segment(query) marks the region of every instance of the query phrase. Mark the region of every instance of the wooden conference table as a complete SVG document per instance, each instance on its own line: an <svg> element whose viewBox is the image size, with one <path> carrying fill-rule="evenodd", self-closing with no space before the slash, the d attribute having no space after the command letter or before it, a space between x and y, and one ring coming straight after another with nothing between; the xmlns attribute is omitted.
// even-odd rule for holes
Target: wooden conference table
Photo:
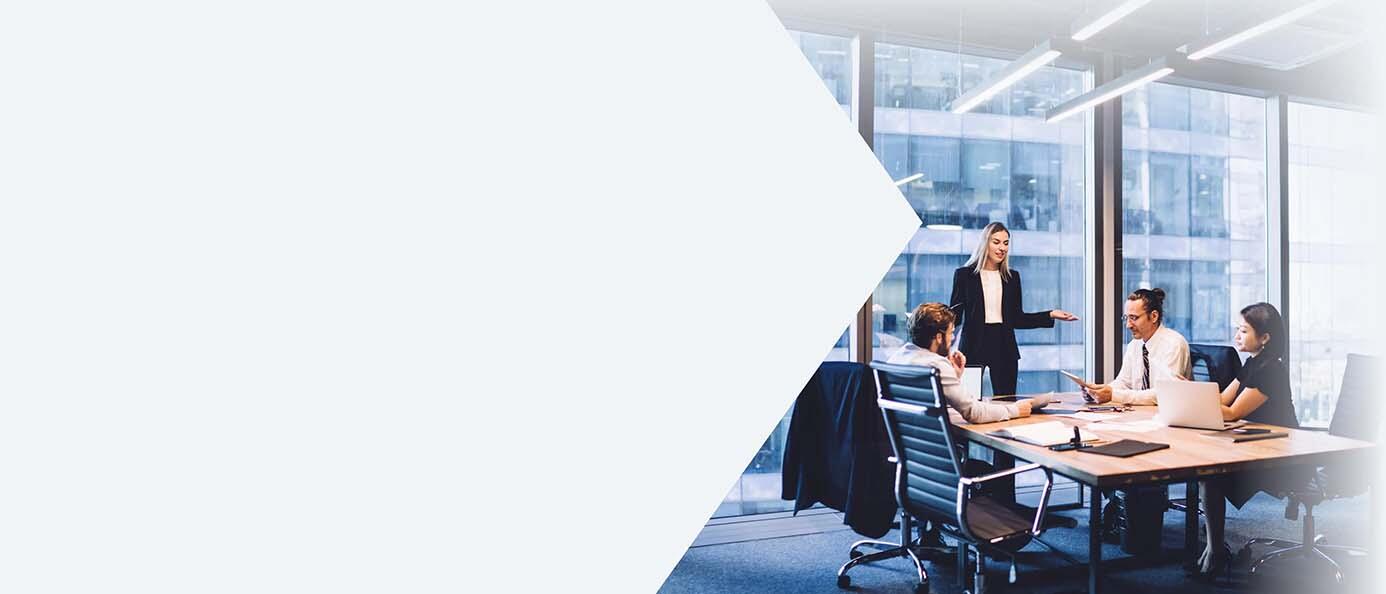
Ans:
<svg viewBox="0 0 1386 594"><path fill-rule="evenodd" d="M1371 443L1330 435L1325 432L1276 428L1290 433L1287 437L1237 443L1206 430L1162 427L1140 432L1116 429L1105 421L1124 423L1148 420L1154 417L1157 406L1136 406L1128 412L1103 414L1103 421L1092 421L1061 414L1037 414L1029 417L994 423L968 424L954 411L950 410L958 435L972 442L1017 458L1042 465L1063 476L1092 488L1089 504L1089 593L1098 593L1101 573L1101 490L1129 486L1186 482L1189 503L1185 511L1185 546L1189 554L1196 554L1198 539L1198 479L1254 469L1302 465L1345 464L1358 457L1364 461L1373 447ZM1080 426L1105 441L1127 439L1168 444L1169 448L1125 458L1074 451L1059 452L987 434L1002 428L1051 421ZM1079 393L1063 393L1047 408L1082 410L1085 405ZM1247 427L1268 427L1252 424Z"/></svg>

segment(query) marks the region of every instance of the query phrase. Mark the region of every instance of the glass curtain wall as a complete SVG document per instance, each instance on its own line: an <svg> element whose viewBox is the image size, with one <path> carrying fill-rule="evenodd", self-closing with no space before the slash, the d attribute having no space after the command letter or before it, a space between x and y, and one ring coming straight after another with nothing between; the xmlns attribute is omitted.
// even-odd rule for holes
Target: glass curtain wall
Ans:
<svg viewBox="0 0 1386 594"><path fill-rule="evenodd" d="M1157 83L1123 96L1123 222L1123 299L1134 289L1158 287L1166 290L1165 324L1193 343L1230 345L1239 310L1244 306L1267 299L1266 188L1266 100L1258 98Z"/></svg>
<svg viewBox="0 0 1386 594"><path fill-rule="evenodd" d="M1373 354L1370 331L1379 323L1378 305L1373 294L1373 271L1381 269L1374 231L1360 222L1380 220L1381 208L1373 195L1375 177L1372 173L1376 119L1364 113L1291 102L1288 114L1290 154L1289 187L1290 290L1289 301L1290 345L1289 364L1296 409L1301 424L1327 427L1333 415L1348 353Z"/></svg>
<svg viewBox="0 0 1386 594"><path fill-rule="evenodd" d="M851 111L853 72L855 67L851 54L851 38L845 37L790 30L790 35L820 77L847 117L851 117ZM849 344L850 325L824 357L824 361L847 361L851 359Z"/></svg>
<svg viewBox="0 0 1386 594"><path fill-rule="evenodd" d="M713 515L719 517L790 510L794 502L780 499L782 463L792 407L750 461L746 469ZM854 67L851 54L851 38L790 30L789 34L844 111L844 117L851 117L851 87ZM845 361L850 359L848 331L844 331L837 343L825 354L825 360Z"/></svg>
<svg viewBox="0 0 1386 594"><path fill-rule="evenodd" d="M1005 223L1012 231L1012 266L1024 276L1024 307L1031 311L1059 308L1082 315L1087 309L1084 285L1086 125L1081 117L1050 125L1042 120L1046 109L1086 90L1086 74L1081 71L1046 66L967 114L957 115L947 112L948 103L1004 67L1009 61L917 47L882 43L875 45L875 153L894 180L918 173L924 176L901 189L922 220L920 228L873 294L874 358L885 358L907 340L905 322L908 312L921 302L949 302L953 272L975 248L983 227L993 220ZM1058 369L1085 373L1083 323L1057 323L1055 328L1017 331L1021 354L1018 393L1035 393L1064 389ZM990 395L989 376L982 391Z"/></svg>

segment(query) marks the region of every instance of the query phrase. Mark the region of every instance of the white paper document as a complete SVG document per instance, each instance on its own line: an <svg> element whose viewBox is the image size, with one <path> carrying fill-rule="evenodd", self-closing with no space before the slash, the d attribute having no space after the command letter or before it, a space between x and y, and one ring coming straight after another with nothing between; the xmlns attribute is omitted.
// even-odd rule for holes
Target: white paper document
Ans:
<svg viewBox="0 0 1386 594"><path fill-rule="evenodd" d="M1085 388L1090 384L1081 377L1071 373L1063 370L1059 370L1060 373L1072 381L1080 387Z"/></svg>
<svg viewBox="0 0 1386 594"><path fill-rule="evenodd" d="M1015 426L996 430L989 433L989 435L1008 438L1035 445L1047 446L1070 442L1073 438L1075 427L1058 421ZM1090 441L1098 438L1089 431L1080 430L1080 441Z"/></svg>
<svg viewBox="0 0 1386 594"><path fill-rule="evenodd" d="M1101 421L1101 428L1116 431L1144 433L1167 427L1162 423L1153 419L1127 422L1109 421Z"/></svg>

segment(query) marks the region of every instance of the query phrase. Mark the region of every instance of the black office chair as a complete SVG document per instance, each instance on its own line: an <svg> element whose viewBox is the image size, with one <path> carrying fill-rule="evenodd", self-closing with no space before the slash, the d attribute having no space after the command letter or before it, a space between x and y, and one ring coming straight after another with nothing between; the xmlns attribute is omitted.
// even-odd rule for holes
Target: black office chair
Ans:
<svg viewBox="0 0 1386 594"><path fill-rule="evenodd" d="M1252 546L1265 545L1277 548L1252 562L1249 572L1254 578L1284 561L1295 559L1325 567L1339 586L1345 581L1340 566L1330 553L1349 557L1366 556L1365 548L1328 545L1322 535L1317 535L1314 527L1313 508L1324 501L1363 494L1370 486L1369 471L1364 472L1366 464L1360 464L1358 468L1344 468L1340 465L1321 468L1310 484L1287 494L1286 518L1293 520L1303 506L1302 540L1298 542L1269 538L1252 538L1238 553L1239 560L1249 559ZM1380 385L1381 371L1378 358L1361 355L1349 354L1337 402L1328 432L1334 435L1376 443L1380 430L1379 403L1373 392Z"/></svg>
<svg viewBox="0 0 1386 594"><path fill-rule="evenodd" d="M955 442L950 418L934 368L873 362L880 394L879 403L896 460L896 497L902 513L902 540L907 539L913 518L933 522L942 533L958 541L959 581L965 580L965 565L970 552L976 559L971 593L982 594L985 590L986 556L1012 556L1043 531L1043 520L1052 486L1052 472L1037 464L1030 464L979 477L966 477L959 444ZM1013 505L1000 503L979 490L988 482L1033 470L1045 472L1045 484L1033 518L1025 518L1026 510ZM917 592L927 591L928 577L918 556L906 546L900 554L911 558L918 574ZM850 564L839 573L839 587L851 584L845 573Z"/></svg>
<svg viewBox="0 0 1386 594"><path fill-rule="evenodd" d="M1201 344L1189 344L1190 360L1194 381L1216 382L1220 390L1226 388L1237 376L1241 367L1241 360L1234 348L1230 346Z"/></svg>

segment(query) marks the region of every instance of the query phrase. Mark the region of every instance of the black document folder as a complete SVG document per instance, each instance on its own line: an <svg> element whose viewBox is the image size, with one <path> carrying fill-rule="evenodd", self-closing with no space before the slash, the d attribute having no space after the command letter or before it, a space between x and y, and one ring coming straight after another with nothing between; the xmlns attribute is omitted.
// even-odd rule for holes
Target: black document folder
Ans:
<svg viewBox="0 0 1386 594"><path fill-rule="evenodd" d="M1146 442L1124 439L1112 443L1083 449L1079 451L1119 457L1128 457L1159 450L1169 448L1169 444Z"/></svg>

